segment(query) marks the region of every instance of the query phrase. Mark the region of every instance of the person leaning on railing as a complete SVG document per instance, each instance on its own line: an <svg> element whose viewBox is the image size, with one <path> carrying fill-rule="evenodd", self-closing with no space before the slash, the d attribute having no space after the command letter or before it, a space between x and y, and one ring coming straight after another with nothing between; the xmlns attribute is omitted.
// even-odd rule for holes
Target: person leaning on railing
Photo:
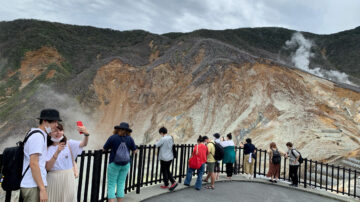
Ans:
<svg viewBox="0 0 360 202"><path fill-rule="evenodd" d="M121 202L124 197L125 180L129 170L131 161L130 154L130 149L135 155L137 148L133 139L130 135L132 131L129 127L129 123L123 122L118 125L114 127L114 131L112 136L110 136L103 147L104 151L111 150L109 160L108 171L107 175L108 181L107 180L108 198L108 202L115 202L116 197L118 202ZM114 195L116 190L116 196Z"/></svg>
<svg viewBox="0 0 360 202"><path fill-rule="evenodd" d="M75 161L76 157L82 153L83 147L87 146L89 137L89 133L85 126L78 126L78 131L85 136L82 141L71 140L73 139L68 140L64 134L64 130L63 126L59 123L56 130L51 132L47 142L48 150L46 158L46 169L48 172L47 178L48 186L48 194L49 202L77 202L77 190L75 178L79 175Z"/></svg>
<svg viewBox="0 0 360 202"><path fill-rule="evenodd" d="M235 162L236 156L235 149L235 145L232 139L232 134L230 133L226 135L226 140L220 143L221 145L224 149L224 154L223 163L227 165L226 166L227 179L231 180L233 173L233 165Z"/></svg>
<svg viewBox="0 0 360 202"><path fill-rule="evenodd" d="M299 161L300 155L294 147L293 149L293 145L291 142L287 142L286 145L288 149L287 153L285 156L285 158L289 158L289 171L290 179L292 180L292 184L289 185L291 186L298 187L298 169L300 164Z"/></svg>
<svg viewBox="0 0 360 202"><path fill-rule="evenodd" d="M244 143L240 142L240 147L244 149L244 165L246 176L246 177L250 179L253 177L254 169L254 165L255 161L254 157L256 157L256 147L252 144L252 140L249 138L246 139L246 144L242 144Z"/></svg>

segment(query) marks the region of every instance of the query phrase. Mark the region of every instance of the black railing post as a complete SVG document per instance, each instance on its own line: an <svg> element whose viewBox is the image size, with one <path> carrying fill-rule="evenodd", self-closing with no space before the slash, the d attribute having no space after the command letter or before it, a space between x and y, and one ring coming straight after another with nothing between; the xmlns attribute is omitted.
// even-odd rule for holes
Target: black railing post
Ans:
<svg viewBox="0 0 360 202"><path fill-rule="evenodd" d="M309 185L311 188L312 182L311 184L312 178L312 161L310 158L309 163L310 161L309 170Z"/></svg>
<svg viewBox="0 0 360 202"><path fill-rule="evenodd" d="M261 164L262 160L261 162L262 158L262 149L260 149L259 151L260 155L259 153L259 160L258 162L259 166L259 170L258 172L260 175L261 171ZM257 151L257 153L258 153L258 152Z"/></svg>
<svg viewBox="0 0 360 202"><path fill-rule="evenodd" d="M285 157L284 160L284 170L283 179L286 180L286 163L287 159ZM280 176L279 175L279 177L280 177Z"/></svg>
<svg viewBox="0 0 360 202"><path fill-rule="evenodd" d="M90 200L91 202L95 202L99 201L100 180L101 172L102 154L102 150L98 150L94 152L94 158L92 174L92 178L91 193L91 198Z"/></svg>
<svg viewBox="0 0 360 202"><path fill-rule="evenodd" d="M307 168L308 164L307 166L308 162L307 158L305 158L304 161L305 161L304 176L304 188L308 187L307 186Z"/></svg>
<svg viewBox="0 0 360 202"><path fill-rule="evenodd" d="M143 145L140 145L139 148L140 152L139 157L139 165L137 169L138 169L137 178L136 190L136 194L140 194L140 189L142 181L142 172L143 168L142 170L143 164L142 166L143 162Z"/></svg>
<svg viewBox="0 0 360 202"><path fill-rule="evenodd" d="M348 182L348 196L352 195L351 194L350 191L351 189L351 185L350 187L351 183L351 169L349 168Z"/></svg>
<svg viewBox="0 0 360 202"><path fill-rule="evenodd" d="M328 188L328 166L329 166L327 162L326 164L326 187L325 189L327 192Z"/></svg>
<svg viewBox="0 0 360 202"><path fill-rule="evenodd" d="M266 176L266 166L267 158L266 160L267 156L267 152L268 151L264 150L264 170L263 175Z"/></svg>
<svg viewBox="0 0 360 202"><path fill-rule="evenodd" d="M322 189L322 185L323 181L322 183L323 175L323 164L324 163L320 162L321 169L320 170L320 189Z"/></svg>
<svg viewBox="0 0 360 202"><path fill-rule="evenodd" d="M332 163L331 168L332 166L332 171L331 184L331 191L334 191L333 187L334 179L334 166Z"/></svg>
<svg viewBox="0 0 360 202"><path fill-rule="evenodd" d="M357 197L356 192L357 184L355 183L357 183L356 179L357 181L357 172L358 171L354 170L354 197L356 198Z"/></svg>
<svg viewBox="0 0 360 202"><path fill-rule="evenodd" d="M317 186L317 173L318 167L317 169L318 165L318 161L315 161L315 172L314 170L315 174L315 182L314 185L316 189Z"/></svg>
<svg viewBox="0 0 360 202"><path fill-rule="evenodd" d="M340 166L337 166L337 189L336 190L338 194L339 192L339 185L340 181L339 183L340 177Z"/></svg>
<svg viewBox="0 0 360 202"><path fill-rule="evenodd" d="M252 160L254 160L254 178L256 178L256 174L257 164L257 158L254 159L253 157ZM256 151L255 156L257 157L258 150L256 149L254 150Z"/></svg>
<svg viewBox="0 0 360 202"><path fill-rule="evenodd" d="M88 201L88 188L90 183L89 181L90 177L90 173L91 161L93 154L91 150L90 150L86 156L87 156L86 174L85 180L84 195L83 201Z"/></svg>
<svg viewBox="0 0 360 202"><path fill-rule="evenodd" d="M154 173L155 161L156 149L156 145L153 145L152 151L153 150L152 162L151 171L152 171L151 174L151 181L150 185L152 185L154 181L155 184L156 182L156 180L154 180Z"/></svg>
<svg viewBox="0 0 360 202"><path fill-rule="evenodd" d="M81 155L80 167L79 174L78 188L77 193L77 201L79 202L81 201L81 197L82 183L84 166L85 156L85 152L83 151Z"/></svg>
<svg viewBox="0 0 360 202"><path fill-rule="evenodd" d="M184 150L184 146L185 145L181 144L180 149L181 150L180 153L180 161L179 165L180 163L179 176L179 180L178 180L180 184L182 182L183 166L183 159L184 153L183 155Z"/></svg>
<svg viewBox="0 0 360 202"><path fill-rule="evenodd" d="M345 167L343 167L343 188L342 193L344 196L345 192Z"/></svg>

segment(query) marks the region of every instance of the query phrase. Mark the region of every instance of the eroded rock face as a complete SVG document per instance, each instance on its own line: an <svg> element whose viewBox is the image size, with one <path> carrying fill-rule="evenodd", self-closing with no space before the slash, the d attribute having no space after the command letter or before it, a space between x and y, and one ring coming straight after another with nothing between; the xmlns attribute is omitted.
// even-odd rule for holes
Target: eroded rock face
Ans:
<svg viewBox="0 0 360 202"><path fill-rule="evenodd" d="M51 47L45 47L45 46L37 50L27 52L24 59L21 63L21 67L18 71L20 72L20 76L21 84L20 89L22 89L37 77L43 73L47 69L50 64L54 63L60 66L61 66L61 62L65 60L61 56L57 51L57 50ZM55 70L52 70L47 76L47 78L52 78L55 73Z"/></svg>
<svg viewBox="0 0 360 202"><path fill-rule="evenodd" d="M305 156L315 159L323 159L333 155L345 156L359 147L358 111L360 94L353 91L338 87L333 83L300 71L264 62L218 65L206 68L194 74L204 57L203 51L199 51L193 66L189 69L180 64L176 65L165 63L156 66L150 70L144 67L134 67L124 63L118 59L112 61L99 69L93 83L95 91L101 102L98 110L100 121L97 128L106 133L111 133L112 127L122 121L128 120L134 129L133 136L138 143L153 143L159 138L157 131L160 126L166 126L174 137L177 143L194 143L198 135L212 136L216 131L224 135L232 131L236 142L241 141L246 137L251 137L259 148L267 148L271 142L276 142L284 151L286 142L294 142L296 147L302 151ZM204 75L208 75L195 85L193 81ZM215 71L215 76L209 76Z"/></svg>

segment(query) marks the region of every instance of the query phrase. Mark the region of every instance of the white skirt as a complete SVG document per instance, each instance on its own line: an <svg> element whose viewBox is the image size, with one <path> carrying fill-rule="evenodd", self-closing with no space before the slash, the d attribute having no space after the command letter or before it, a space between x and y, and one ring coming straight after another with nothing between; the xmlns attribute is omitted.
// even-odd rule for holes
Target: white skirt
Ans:
<svg viewBox="0 0 360 202"><path fill-rule="evenodd" d="M67 170L52 171L47 174L47 184L48 202L76 202L77 200L77 190L73 169L69 169Z"/></svg>

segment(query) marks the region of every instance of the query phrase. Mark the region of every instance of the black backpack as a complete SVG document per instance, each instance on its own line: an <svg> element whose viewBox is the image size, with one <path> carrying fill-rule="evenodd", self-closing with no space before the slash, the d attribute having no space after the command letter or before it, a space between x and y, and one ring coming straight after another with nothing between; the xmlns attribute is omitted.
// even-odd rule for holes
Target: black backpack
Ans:
<svg viewBox="0 0 360 202"><path fill-rule="evenodd" d="M174 143L174 140L172 136L171 135L173 142L172 150L174 159L176 159L178 155L178 152Z"/></svg>
<svg viewBox="0 0 360 202"><path fill-rule="evenodd" d="M19 141L15 147L5 148L4 153L3 151L2 163L3 167L2 171L3 179L2 186L3 190L8 191L12 191L19 190L21 182L24 176L28 170L29 168L29 164L28 166L24 172L23 174L22 171L23 167L24 151L24 146L29 137L35 133L41 133L43 136L45 142L45 137L40 130L35 130L29 133L30 132L28 132L23 142Z"/></svg>
<svg viewBox="0 0 360 202"><path fill-rule="evenodd" d="M278 150L273 150L273 154L272 161L273 164L280 164L281 162L281 156Z"/></svg>
<svg viewBox="0 0 360 202"><path fill-rule="evenodd" d="M297 154L298 152L300 156L299 157L298 161L301 165L303 162L303 158L300 152L296 150L297 152ZM294 153L293 152L294 148L293 150L292 148L291 153L296 157Z"/></svg>
<svg viewBox="0 0 360 202"><path fill-rule="evenodd" d="M224 156L224 150L222 146L218 143L217 143L209 142L213 144L214 144L215 148L215 155L212 156L214 157L216 161L222 160Z"/></svg>

